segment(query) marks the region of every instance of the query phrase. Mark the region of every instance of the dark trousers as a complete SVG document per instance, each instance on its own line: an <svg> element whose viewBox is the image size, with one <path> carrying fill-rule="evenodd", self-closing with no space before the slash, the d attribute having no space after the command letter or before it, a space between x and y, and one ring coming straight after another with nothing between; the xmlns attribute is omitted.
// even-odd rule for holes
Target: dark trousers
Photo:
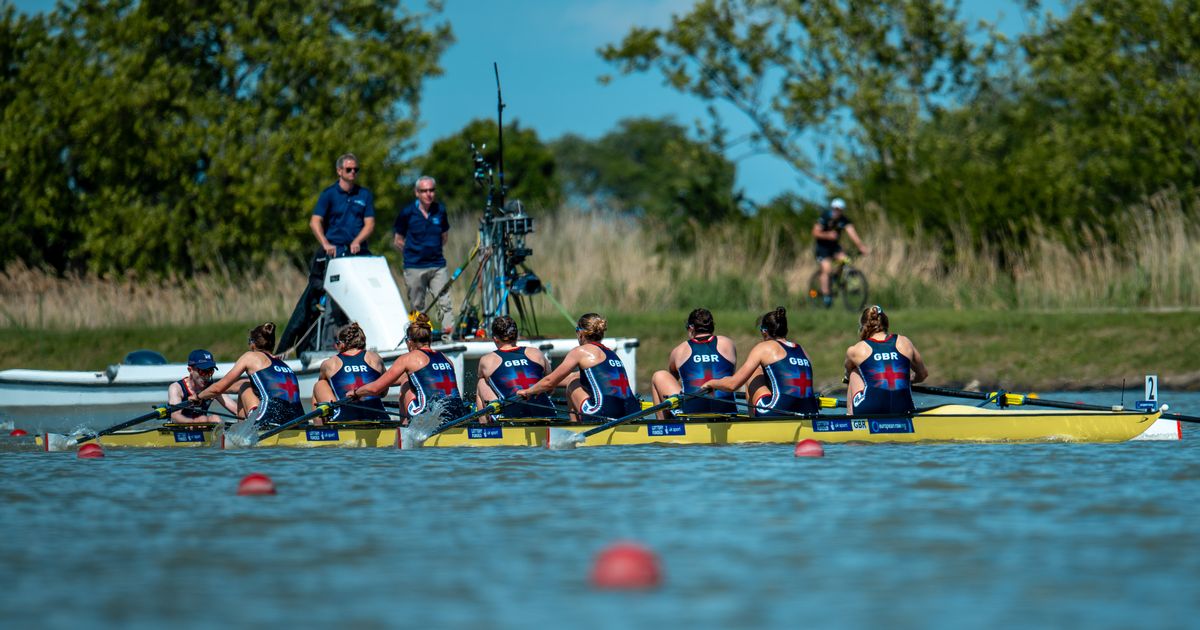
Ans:
<svg viewBox="0 0 1200 630"><path fill-rule="evenodd" d="M310 261L310 271L307 285L296 305L286 327L278 339L275 354L281 354L295 346L299 346L305 341L304 337L321 313L317 309L321 298L325 296L324 279L330 256L319 246ZM335 257L351 255L347 245L338 245ZM357 255L370 255L368 248L364 245Z"/></svg>

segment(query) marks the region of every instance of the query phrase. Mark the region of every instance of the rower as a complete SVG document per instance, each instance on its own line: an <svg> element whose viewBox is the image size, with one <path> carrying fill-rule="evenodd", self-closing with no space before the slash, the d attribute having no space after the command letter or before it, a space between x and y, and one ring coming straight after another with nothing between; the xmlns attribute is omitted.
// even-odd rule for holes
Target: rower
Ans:
<svg viewBox="0 0 1200 630"><path fill-rule="evenodd" d="M687 322L688 339L674 348L670 354L667 370L661 370L654 373L651 380L651 391L656 405L666 398L680 393L689 394L703 394L702 385L715 378L724 378L733 374L736 366L736 347L729 337L714 335L715 323L711 312L703 308L697 308L690 313ZM717 391L710 396L701 397L686 397L680 404L678 414L715 414L736 413L733 393ZM659 419L665 419L668 412L660 412Z"/></svg>
<svg viewBox="0 0 1200 630"><path fill-rule="evenodd" d="M211 353L203 349L192 350L188 357L187 368L188 375L178 381L171 383L168 388L167 405L176 405L209 386L212 382L217 366ZM178 423L220 423L222 418L208 412L212 401L208 400L196 407L179 409L172 413L170 417L171 421ZM224 394L217 398L222 406L235 415L238 411L236 399L232 395Z"/></svg>
<svg viewBox="0 0 1200 630"><path fill-rule="evenodd" d="M481 358L479 362L479 378L476 387L476 407L481 408L490 401L514 396L518 390L539 381L549 370L550 362L538 348L516 346L519 331L516 323L510 316L499 316L491 323L492 339L497 349ZM515 402L507 404L500 415L510 418L556 418L557 412L549 396L542 393L526 402Z"/></svg>
<svg viewBox="0 0 1200 630"><path fill-rule="evenodd" d="M321 365L318 378L313 391L313 405L346 397L350 391L380 377L385 370L382 358L376 352L367 350L365 334L356 321L342 327L336 332L334 344L339 353L324 360ZM391 419L379 396L364 397L352 406L338 406L330 420L341 421L353 420L364 421L378 421ZM318 419L313 422L318 426L323 423Z"/></svg>
<svg viewBox="0 0 1200 630"><path fill-rule="evenodd" d="M346 395L351 398L384 397L391 386L399 384L401 407L410 418L426 411L431 401L444 398L448 399L442 413L443 417L458 417L466 406L459 393L457 377L453 364L444 354L431 348L432 334L432 323L425 313L418 313L409 326L406 338L408 352L398 358L387 371L371 382L350 390Z"/></svg>
<svg viewBox="0 0 1200 630"><path fill-rule="evenodd" d="M914 409L910 384L923 382L929 374L919 352L908 338L902 335L890 334L888 317L880 306L874 305L864 310L860 317L859 331L860 341L847 349L845 365L847 383L847 414L878 414L907 413Z"/></svg>
<svg viewBox="0 0 1200 630"><path fill-rule="evenodd" d="M785 308L781 306L759 318L759 327L763 340L751 350L745 362L732 376L708 381L704 387L714 390L732 392L745 385L748 398L752 403L751 409L754 415L768 415L778 412L790 414L813 414L818 412L818 403L813 384L813 371L807 355L800 344L787 339L788 327Z"/></svg>
<svg viewBox="0 0 1200 630"><path fill-rule="evenodd" d="M252 420L258 427L271 427L278 426L304 414L299 393L299 381L291 367L269 351L275 347L275 323L267 322L251 330L247 342L250 349L239 357L233 368L221 379L189 398L194 402L204 402L230 390L235 392L239 402L238 416ZM244 373L246 377L239 379Z"/></svg>
<svg viewBox="0 0 1200 630"><path fill-rule="evenodd" d="M579 346L571 350L556 369L531 386L516 392L518 396L529 399L549 392L561 383L565 385L573 421L585 420L600 421L626 416L641 409L641 403L629 386L628 376L623 363L615 352L601 343L607 329L607 321L597 313L587 313L578 320L576 330Z"/></svg>

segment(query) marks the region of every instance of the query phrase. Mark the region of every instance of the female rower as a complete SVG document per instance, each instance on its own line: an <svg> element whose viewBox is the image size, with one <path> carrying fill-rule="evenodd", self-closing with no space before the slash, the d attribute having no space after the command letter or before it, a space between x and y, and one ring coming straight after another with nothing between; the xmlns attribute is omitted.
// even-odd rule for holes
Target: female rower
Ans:
<svg viewBox="0 0 1200 630"><path fill-rule="evenodd" d="M811 363L800 345L787 339L788 329L785 309L781 306L761 317L759 326L763 339L750 352L745 362L732 376L708 381L704 386L709 389L732 392L748 382L747 395L752 404L753 415L768 415L776 412L809 414L818 412L818 402L814 392Z"/></svg>
<svg viewBox="0 0 1200 630"><path fill-rule="evenodd" d="M376 352L366 350L365 334L356 321L340 328L336 333L334 345L339 353L322 362L317 382L314 386L313 403L331 402L347 396L348 392L380 377L385 369L382 359ZM384 407L382 398L374 396L363 398L352 406L340 406L335 411L331 420L390 420L389 416Z"/></svg>
<svg viewBox="0 0 1200 630"><path fill-rule="evenodd" d="M352 398L383 397L392 385L400 385L400 403L410 418L425 411L431 401L441 398L448 398L451 402L445 403L453 407L444 409L443 416L456 415L465 405L460 397L457 378L453 364L442 353L431 348L432 334L432 323L426 314L418 313L414 321L409 325L406 340L408 352L398 358L386 372L369 383L350 390L346 395Z"/></svg>
<svg viewBox="0 0 1200 630"><path fill-rule="evenodd" d="M481 358L479 362L479 378L476 388L476 405L479 409L486 403L499 398L513 397L519 389L537 382L549 371L549 362L545 355L537 348L517 346L518 328L516 323L510 316L499 316L492 323L492 339L497 349ZM532 398L527 402L514 402L506 405L500 414L506 417L550 418L558 415L548 395L542 394Z"/></svg>
<svg viewBox="0 0 1200 630"><path fill-rule="evenodd" d="M651 380L651 389L655 405L665 398L679 393L692 394L705 394L701 387L708 381L733 375L736 367L736 349L733 342L728 337L714 335L715 323L711 312L703 308L697 308L690 313L687 322L688 339L674 348L670 354L667 370L661 370L654 373ZM718 391L709 396L685 398L679 405L679 414L736 413L733 393Z"/></svg>
<svg viewBox="0 0 1200 630"><path fill-rule="evenodd" d="M920 354L910 340L902 335L890 334L888 317L880 306L874 304L861 313L859 327L860 341L847 349L845 367L848 380L847 413L872 414L905 413L913 410L914 406L911 393L911 384L924 381L929 374Z"/></svg>
<svg viewBox="0 0 1200 630"><path fill-rule="evenodd" d="M305 414L299 396L299 382L291 367L269 352L275 345L275 323L267 322L250 331L248 341L250 349L239 358L231 370L221 379L188 399L198 402L212 399L228 390L234 390L239 402L239 415L253 421L260 427L277 426ZM247 378L240 378L244 373Z"/></svg>
<svg viewBox="0 0 1200 630"><path fill-rule="evenodd" d="M565 382L568 400L576 422L585 419L603 420L625 416L635 412L641 408L640 400L632 392L623 363L615 352L601 343L607 328L607 321L597 313L587 313L578 320L576 330L579 346L571 350L556 369L528 388L516 391L517 395L527 399L549 392L561 382Z"/></svg>

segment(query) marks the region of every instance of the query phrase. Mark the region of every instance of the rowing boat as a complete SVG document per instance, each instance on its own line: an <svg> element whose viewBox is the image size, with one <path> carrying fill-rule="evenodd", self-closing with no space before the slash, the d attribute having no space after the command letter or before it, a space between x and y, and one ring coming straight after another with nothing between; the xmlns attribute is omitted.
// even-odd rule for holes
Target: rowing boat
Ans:
<svg viewBox="0 0 1200 630"><path fill-rule="evenodd" d="M927 408L902 416L855 416L823 414L812 417L763 417L749 418L732 416L682 417L667 421L651 420L628 422L588 437L582 446L665 444L698 444L793 443L806 438L826 443L1023 443L1046 442L1121 442L1139 438L1159 421L1160 412L990 409L952 404ZM520 419L455 427L427 439L425 447L546 446L552 427L580 433L598 425L557 423ZM300 447L402 447L403 433L395 423L362 423L348 422L286 430L260 442L259 446ZM106 447L220 447L220 434L212 425L170 424L155 428L115 432L98 439ZM38 445L45 445L46 437L38 436Z"/></svg>

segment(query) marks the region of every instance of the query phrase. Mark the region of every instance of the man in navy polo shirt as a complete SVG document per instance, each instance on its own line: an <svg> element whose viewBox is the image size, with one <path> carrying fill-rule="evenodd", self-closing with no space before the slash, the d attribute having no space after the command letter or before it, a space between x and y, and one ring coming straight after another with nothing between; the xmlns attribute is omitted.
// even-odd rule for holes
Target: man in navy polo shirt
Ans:
<svg viewBox="0 0 1200 630"><path fill-rule="evenodd" d="M431 176L422 176L417 179L414 189L416 200L401 209L394 222L394 246L403 251L404 277L407 288L410 308L424 313L427 299L441 292L449 281L443 249L448 237L449 223L444 205L436 201L436 182ZM454 320L451 296L447 292L438 299L439 321L443 332L449 333L453 331Z"/></svg>
<svg viewBox="0 0 1200 630"><path fill-rule="evenodd" d="M354 154L347 153L338 157L335 164L338 180L321 192L308 224L318 242L318 248L311 260L309 282L276 346L276 353L281 354L301 342L301 337L318 315L316 308L324 293L323 282L329 259L340 256L370 255L366 242L375 227L375 212L373 194L358 184L359 162Z"/></svg>

